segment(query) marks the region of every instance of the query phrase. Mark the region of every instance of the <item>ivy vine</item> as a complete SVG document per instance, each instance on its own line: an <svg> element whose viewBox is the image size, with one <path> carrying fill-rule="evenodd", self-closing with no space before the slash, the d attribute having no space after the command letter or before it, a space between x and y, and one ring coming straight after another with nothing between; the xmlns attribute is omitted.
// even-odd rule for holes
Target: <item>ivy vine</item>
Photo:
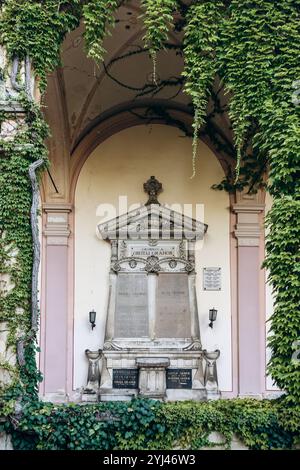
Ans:
<svg viewBox="0 0 300 470"><path fill-rule="evenodd" d="M299 442L299 408L294 407L287 410L284 402L257 401L253 399L225 400L210 402L188 402L166 403L140 398L127 402L116 402L93 404L84 406L76 404L60 405L29 400L16 415L13 404L7 403L1 414L7 413L7 420L2 428L11 435L14 448L18 450L155 450L185 449L220 448L230 449L233 436L237 436L244 445L254 450L293 449ZM219 439L215 437L213 433L219 433Z"/></svg>
<svg viewBox="0 0 300 470"><path fill-rule="evenodd" d="M60 64L60 57L59 55L61 44L67 32L72 30L79 25L79 21L81 14L81 2L78 0L67 1L49 0L38 1L18 0L4 0L0 20L0 41L6 48L8 56L11 60L17 57L20 61L25 59L28 54L31 58L36 75L40 81L40 87L42 91L45 90L47 83L47 74Z"/></svg>
<svg viewBox="0 0 300 470"><path fill-rule="evenodd" d="M222 23L222 2L218 1L212 2L201 2L191 6L186 15L186 25L184 29L184 47L183 51L185 63L185 68L183 74L186 78L186 83L185 87L186 91L191 97L195 112L194 117L194 123L193 154L192 158L193 164L192 178L196 175L196 164L197 144L199 132L201 126L205 120L207 104L211 89L217 70L215 58L216 45L219 39L219 33Z"/></svg>
<svg viewBox="0 0 300 470"><path fill-rule="evenodd" d="M98 63L102 61L106 52L103 46L103 41L106 35L110 34L110 27L113 27L115 23L115 19L113 15L122 2L115 0L91 0L83 5L82 13L84 18L85 28L85 39L87 44L88 56L92 58Z"/></svg>
<svg viewBox="0 0 300 470"><path fill-rule="evenodd" d="M31 288L33 252L30 217L31 199L31 187L28 172L30 164L41 157L47 165L47 152L44 141L48 134L48 127L45 122L38 105L28 99L25 92L20 94L18 103L14 102L8 103L9 111L5 117L15 122L15 138L11 140L0 140L0 235L0 250L1 272L4 277L0 291L0 320L3 330L8 332L6 344L6 353L8 357L17 352L17 344L22 344L24 362L17 364L8 359L2 359L1 367L6 373L6 382L11 382L10 392L15 396L22 393L37 397L37 386L40 379L40 374L35 363L36 347L36 332L31 329ZM17 104L21 107L22 113L15 110Z"/></svg>
<svg viewBox="0 0 300 470"><path fill-rule="evenodd" d="M220 62L220 73L228 89L231 93L230 116L234 131L236 146L243 162L244 157L243 150L251 144L258 155L268 159L269 177L268 188L273 197L274 203L268 216L267 223L270 229L266 248L267 252L265 264L269 271L269 280L273 288L275 307L275 313L272 317L270 325L272 358L269 364L269 372L279 386L288 391L291 401L300 402L300 362L292 361L294 340L300 337L300 273L299 269L300 253L300 213L299 209L300 189L300 107L294 105L292 98L293 83L300 76L299 1L274 2L270 0L261 0L240 2L236 0L231 0L221 33L221 40L217 52Z"/></svg>
<svg viewBox="0 0 300 470"><path fill-rule="evenodd" d="M169 33L171 26L173 26L173 13L176 9L178 5L176 0L141 0L141 5L144 10L143 18L146 31L144 37L145 45L148 49L153 62L153 83L157 84L157 71L156 73L157 65L157 53L164 48L165 43L168 41Z"/></svg>

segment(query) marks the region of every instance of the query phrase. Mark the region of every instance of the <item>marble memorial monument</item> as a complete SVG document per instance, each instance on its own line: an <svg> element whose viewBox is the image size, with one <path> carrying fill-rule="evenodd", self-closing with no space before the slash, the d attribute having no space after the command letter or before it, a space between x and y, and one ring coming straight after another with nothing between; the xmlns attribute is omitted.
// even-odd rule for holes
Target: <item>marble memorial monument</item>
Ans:
<svg viewBox="0 0 300 470"><path fill-rule="evenodd" d="M150 197L145 205L98 226L99 237L111 244L110 290L107 311L105 339L102 349L100 383L98 394L101 400L125 400L137 395L160 399L174 400L181 399L207 399L205 368L207 360L207 354L201 345L195 285L195 242L203 238L207 229L207 225L170 209L159 203L157 198L163 186L152 176L144 185L144 189ZM210 366L216 376L216 363Z"/></svg>

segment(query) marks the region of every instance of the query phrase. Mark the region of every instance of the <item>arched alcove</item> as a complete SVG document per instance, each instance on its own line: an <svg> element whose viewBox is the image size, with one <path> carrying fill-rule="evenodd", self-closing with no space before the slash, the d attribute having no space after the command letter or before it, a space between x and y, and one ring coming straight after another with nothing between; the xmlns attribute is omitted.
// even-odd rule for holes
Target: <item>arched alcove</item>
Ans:
<svg viewBox="0 0 300 470"><path fill-rule="evenodd" d="M192 209L194 213L189 215L200 217L209 227L204 242L198 242L196 253L197 289L201 336L203 347L212 350L218 348L222 350L219 362L219 378L221 391L232 391L231 328L230 248L230 218L228 193L212 191L211 186L217 181L221 180L224 174L222 167L213 153L204 142L199 142L199 159L196 178L191 179L191 141L174 127L158 124L129 127L110 136L94 149L83 164L77 180L74 203L74 260L75 264L74 307L74 389L85 385L87 369L87 363L84 353L85 349L97 349L102 347L104 336L106 312L108 298L110 247L107 243L98 239L96 235L96 225L103 220L103 210L108 209L106 217L111 218L117 215L121 204L120 213L126 213L132 204L142 204L147 200L143 190L143 184L151 175L155 175L163 184L164 190L160 197L161 204L176 205L176 210ZM204 267L222 267L222 288L220 292L204 292L202 274ZM219 309L219 317L213 330L208 327L208 310L213 307ZM97 312L96 328L92 331L88 322L88 313L93 307ZM198 206L198 215L194 212ZM116 213L110 212L116 207ZM120 202L119 196L124 196Z"/></svg>

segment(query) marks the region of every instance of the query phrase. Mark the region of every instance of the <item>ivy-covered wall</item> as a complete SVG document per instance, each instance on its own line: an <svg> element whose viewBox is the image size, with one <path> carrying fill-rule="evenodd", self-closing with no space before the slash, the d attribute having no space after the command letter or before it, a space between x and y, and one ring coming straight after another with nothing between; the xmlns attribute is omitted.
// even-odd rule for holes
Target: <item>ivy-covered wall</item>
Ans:
<svg viewBox="0 0 300 470"><path fill-rule="evenodd" d="M0 288L0 313L1 329L6 338L6 351L1 351L0 366L3 372L4 383L1 384L1 391L6 391L8 385L9 395L18 396L25 393L36 397L38 383L40 376L35 362L36 342L36 328L32 326L31 303L33 253L32 232L30 218L30 213L32 201L32 190L29 175L29 165L41 158L47 163L47 152L43 141L49 133L38 106L28 99L25 93L21 93L17 102L8 99L5 104L7 111L1 113L1 124L9 121L14 128L13 132L14 137L8 139L4 138L0 140L0 253L2 282ZM12 358L17 349L19 350L18 362Z"/></svg>
<svg viewBox="0 0 300 470"><path fill-rule="evenodd" d="M39 402L30 402L24 405L22 413L15 415L13 405L10 412L8 402L5 411L13 414L2 428L12 436L14 449L63 450L137 450L142 449L153 450L218 448L230 449L234 438L238 438L241 444L253 450L282 449L292 449L299 445L300 428L299 409L287 408L284 400L273 403L268 400L260 401L248 399L240 400L220 400L206 403L192 402L164 403L147 399L134 399L130 402L116 402L85 405L57 405Z"/></svg>
<svg viewBox="0 0 300 470"><path fill-rule="evenodd" d="M300 360L293 359L300 336L300 271L299 267L300 213L300 107L293 97L296 80L300 78L299 0L274 1L268 0L241 1L235 0L214 1L206 0L185 3L179 0L142 0L141 5L144 12L145 32L145 44L153 60L155 80L157 51L167 42L169 27L184 32L183 44L185 89L190 96L194 107L194 128L193 163L197 157L197 140L201 126L206 121L206 107L215 77L223 82L230 97L229 115L234 133L237 166L233 180L224 182L217 187L231 191L245 187L253 191L263 183L263 175L268 171L268 189L275 200L267 220L269 230L265 265L268 269L275 296L275 312L271 320L271 345L272 354L269 370L278 386L286 391L290 404L298 407L300 399ZM97 61L102 61L105 53L102 46L103 37L113 28L115 10L124 2L103 0L5 0L1 2L0 41L7 53L7 62L1 73L1 81L9 76L19 104L24 108L25 121L18 126L13 140L0 139L1 166L0 231L1 241L0 250L1 270L10 280L8 292L2 284L0 303L0 320L8 331L8 346L18 351L18 364L1 363L11 377L10 388L4 387L3 393L16 398L27 393L35 395L39 376L35 363L35 332L31 320L32 316L31 279L33 254L30 216L31 186L28 177L29 164L41 158L46 162L44 142L47 132L38 105L34 104L27 85L22 85L21 63L25 63L25 73L32 66L40 85L41 92L45 91L47 74L59 64L59 52L63 37L84 19L87 54ZM3 105L2 95L1 123L15 118L16 114Z"/></svg>

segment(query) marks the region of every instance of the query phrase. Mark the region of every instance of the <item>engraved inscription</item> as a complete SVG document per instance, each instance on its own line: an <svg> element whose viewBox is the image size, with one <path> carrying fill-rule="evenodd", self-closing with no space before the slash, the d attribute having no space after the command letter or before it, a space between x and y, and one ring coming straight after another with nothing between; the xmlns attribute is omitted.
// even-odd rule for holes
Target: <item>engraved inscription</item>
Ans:
<svg viewBox="0 0 300 470"><path fill-rule="evenodd" d="M203 268L203 289L206 290L213 291L217 291L221 290L221 268L219 267L205 267L207 268Z"/></svg>
<svg viewBox="0 0 300 470"><path fill-rule="evenodd" d="M169 273L167 274L160 274L158 277L157 288L156 311L156 322L155 333L158 338L185 338L190 337L191 326L189 305L188 274L177 274Z"/></svg>
<svg viewBox="0 0 300 470"><path fill-rule="evenodd" d="M113 388L126 389L134 389L138 388L138 369L113 369Z"/></svg>
<svg viewBox="0 0 300 470"><path fill-rule="evenodd" d="M115 337L125 338L148 337L149 332L148 321L148 299L147 276L146 274L129 274L122 273L118 274L116 301L115 324Z"/></svg>
<svg viewBox="0 0 300 470"><path fill-rule="evenodd" d="M167 369L166 374L166 385L168 389L191 389L192 387L192 370L190 369Z"/></svg>
<svg viewBox="0 0 300 470"><path fill-rule="evenodd" d="M130 256L137 257L147 257L151 256L164 257L172 257L176 255L176 251L174 246L160 246L156 247L146 246L133 246L135 247L131 247L131 249Z"/></svg>

